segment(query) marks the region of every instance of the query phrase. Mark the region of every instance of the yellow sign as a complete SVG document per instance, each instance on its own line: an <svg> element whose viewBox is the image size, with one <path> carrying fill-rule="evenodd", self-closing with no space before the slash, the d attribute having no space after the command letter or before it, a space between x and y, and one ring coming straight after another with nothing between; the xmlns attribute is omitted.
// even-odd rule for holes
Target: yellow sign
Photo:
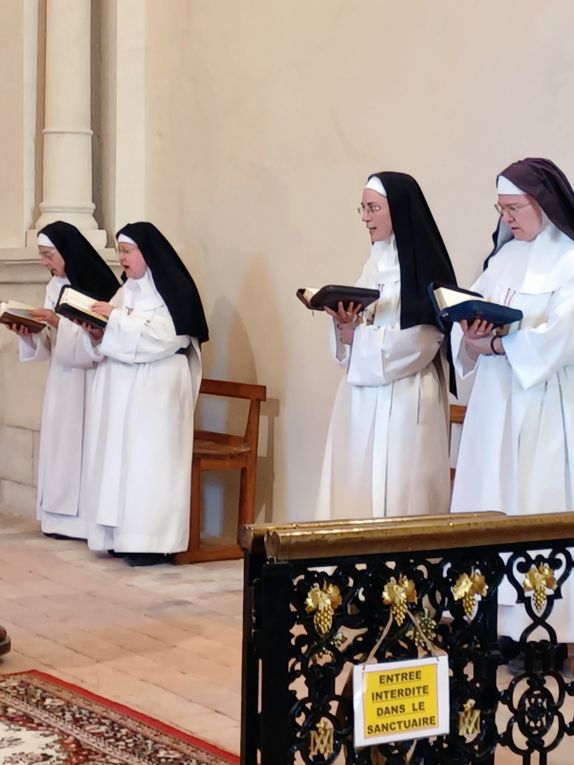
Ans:
<svg viewBox="0 0 574 765"><path fill-rule="evenodd" d="M355 746L360 747L380 743L431 736L448 732L449 716L449 685L447 656L441 656L430 658L359 666L354 668L353 683L355 722Z"/></svg>

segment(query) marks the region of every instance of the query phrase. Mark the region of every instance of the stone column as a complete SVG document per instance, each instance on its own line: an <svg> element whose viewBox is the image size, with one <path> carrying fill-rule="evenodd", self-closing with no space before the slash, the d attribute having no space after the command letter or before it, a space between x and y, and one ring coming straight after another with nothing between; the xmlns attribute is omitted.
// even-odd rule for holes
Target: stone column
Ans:
<svg viewBox="0 0 574 765"><path fill-rule="evenodd" d="M43 169L43 192L40 207L41 215L35 226L36 230L57 219L63 219L77 226L96 247L103 248L106 243L106 232L99 229L93 214L95 207L92 201L92 155L90 45L91 39L91 0L46 0L46 59L45 114Z"/></svg>

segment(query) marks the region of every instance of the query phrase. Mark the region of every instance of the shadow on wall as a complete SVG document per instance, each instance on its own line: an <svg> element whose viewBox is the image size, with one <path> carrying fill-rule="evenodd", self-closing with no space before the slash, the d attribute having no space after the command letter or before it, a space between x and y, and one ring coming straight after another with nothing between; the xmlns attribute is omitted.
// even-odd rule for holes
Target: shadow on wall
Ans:
<svg viewBox="0 0 574 765"><path fill-rule="evenodd" d="M270 393L270 383L258 374L255 347L263 341L267 345L272 334L275 357L279 361L284 358L282 336L279 327L269 325L278 314L275 305L269 300L254 305L252 285L256 284L258 293L270 296L271 290L263 270L253 262L245 276L244 287L234 303L223 297L217 299L209 316L210 338L203 351L204 377L265 385ZM230 538L235 537L239 490L239 474L232 471L219 472L215 471L202 475L203 535ZM261 408L258 456L255 516L258 521L271 521L273 513L273 500L275 437L276 421L279 416L279 399L268 398ZM244 430L248 406L248 402L205 396L199 405L196 426L211 430L239 434ZM282 372L274 365L274 378L282 379ZM251 336L245 321L257 327Z"/></svg>

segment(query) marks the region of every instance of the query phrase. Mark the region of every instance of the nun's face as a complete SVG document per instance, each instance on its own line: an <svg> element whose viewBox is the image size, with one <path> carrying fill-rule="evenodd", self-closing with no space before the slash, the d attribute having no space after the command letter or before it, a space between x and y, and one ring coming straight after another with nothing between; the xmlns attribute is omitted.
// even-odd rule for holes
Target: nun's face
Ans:
<svg viewBox="0 0 574 765"><path fill-rule="evenodd" d="M541 208L533 197L526 195L498 195L498 199L499 205L502 211L501 214L502 219L510 228L515 239L522 241L532 241L540 233L542 226L542 217Z"/></svg>
<svg viewBox="0 0 574 765"><path fill-rule="evenodd" d="M393 229L388 202L386 197L371 189L364 188L363 192L361 206L362 211L361 218L369 231L372 242L383 241L389 238L393 231Z"/></svg>
<svg viewBox="0 0 574 765"><path fill-rule="evenodd" d="M137 245L133 245L125 242L120 242L117 247L118 253L118 258L127 278L139 279L145 274L147 267L144 257Z"/></svg>
<svg viewBox="0 0 574 765"><path fill-rule="evenodd" d="M65 277L65 262L61 254L54 247L42 246L44 245L38 247L40 259L42 264L52 275L52 276Z"/></svg>

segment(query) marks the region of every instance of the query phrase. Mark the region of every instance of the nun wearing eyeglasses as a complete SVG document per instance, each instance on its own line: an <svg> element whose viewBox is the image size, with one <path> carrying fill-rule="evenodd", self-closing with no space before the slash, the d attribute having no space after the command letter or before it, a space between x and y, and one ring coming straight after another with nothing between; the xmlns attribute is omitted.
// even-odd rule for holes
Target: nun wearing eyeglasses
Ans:
<svg viewBox="0 0 574 765"><path fill-rule="evenodd" d="M511 515L574 511L574 192L564 173L549 159L529 158L514 163L501 172L497 180L499 223L494 236L495 246L473 288L491 300L522 310L524 319L509 326L507 334L500 336L485 322L457 325L452 330L453 355L461 376L475 376L461 437L452 502L452 511L502 511ZM512 617L502 621L502 633L517 638L526 624L514 608ZM555 621L559 641L574 640L574 617L566 616Z"/></svg>
<svg viewBox="0 0 574 765"><path fill-rule="evenodd" d="M87 519L85 509L81 503L81 480L83 460L85 404L94 374L94 363L88 359L85 364L77 365L61 358L62 350L75 342L76 325L54 311L61 289L67 284L97 299L107 300L117 291L119 284L111 269L77 228L63 221L56 221L45 226L38 234L37 244L42 264L52 276L46 286L44 306L33 311L32 315L46 323L46 328L35 334L20 328L20 358L22 362L50 361L45 389L40 432L37 489L37 516L46 535L82 539L87 538Z"/></svg>
<svg viewBox="0 0 574 765"><path fill-rule="evenodd" d="M427 289L431 281L455 283L455 276L445 245L417 181L404 173L384 172L370 175L363 191L359 212L371 239L371 252L356 285L380 290L380 299L363 312L351 305L333 312L332 350L336 362L346 371L338 389L329 426L315 516L317 520L367 517L383 517L448 512L450 493L447 435L447 413L448 395L444 361L449 340L438 327Z"/></svg>
<svg viewBox="0 0 574 765"><path fill-rule="evenodd" d="M155 226L147 221L125 225L117 234L118 259L124 270L125 283L110 302L97 302L92 309L109 320L102 336L93 331L90 342L84 337L84 345L98 361L89 410L86 439L86 474L84 489L89 516L88 543L90 549L111 551L125 555L130 565L153 565L169 560L169 555L187 549L189 532L189 506L195 406L201 380L201 344L208 340L208 329L200 297L194 281L171 244Z"/></svg>

